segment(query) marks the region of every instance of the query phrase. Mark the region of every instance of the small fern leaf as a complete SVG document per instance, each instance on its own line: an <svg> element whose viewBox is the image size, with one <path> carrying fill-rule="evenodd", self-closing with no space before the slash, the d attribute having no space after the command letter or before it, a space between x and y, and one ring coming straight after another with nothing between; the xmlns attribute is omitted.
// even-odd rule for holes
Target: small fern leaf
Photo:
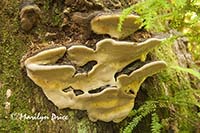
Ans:
<svg viewBox="0 0 200 133"><path fill-rule="evenodd" d="M123 10L121 16L120 16L118 25L117 29L120 33L122 30L123 23L127 16L131 14L133 12L134 8L134 6L131 6Z"/></svg>
<svg viewBox="0 0 200 133"><path fill-rule="evenodd" d="M139 109L135 110L132 111L129 115L129 117L133 117L132 121L126 126L122 132L123 133L132 133L132 131L138 124L141 120L149 114L155 111L157 107L154 101L148 101L146 102L142 106L141 105Z"/></svg>
<svg viewBox="0 0 200 133"><path fill-rule="evenodd" d="M194 76L198 78L200 81L200 73L190 68L186 68L178 66L171 66L171 68L185 72L189 73Z"/></svg>
<svg viewBox="0 0 200 133"><path fill-rule="evenodd" d="M138 124L142 119L143 118L140 114L139 116L134 117L130 123L129 122L128 126L126 126L122 133L132 133L132 131Z"/></svg>
<svg viewBox="0 0 200 133"><path fill-rule="evenodd" d="M152 117L151 128L152 133L160 133L163 126L159 123L159 118L157 114L156 113L152 113L152 115L151 119Z"/></svg>

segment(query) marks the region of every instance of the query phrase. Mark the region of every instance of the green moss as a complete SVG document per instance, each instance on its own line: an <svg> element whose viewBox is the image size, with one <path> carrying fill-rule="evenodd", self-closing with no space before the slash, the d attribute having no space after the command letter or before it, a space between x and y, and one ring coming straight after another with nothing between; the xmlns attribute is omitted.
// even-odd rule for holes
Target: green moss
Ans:
<svg viewBox="0 0 200 133"><path fill-rule="evenodd" d="M26 51L27 47L26 37L19 29L20 25L19 27L18 10L20 1L11 0L8 2L4 2L5 6L2 7L2 12L0 12L1 17L0 20L1 29L0 30L0 49L1 53L0 59L1 63L0 67L1 73L0 80L3 85L0 92L0 100L2 103L0 109L1 118L0 119L0 132L20 132L25 131L28 121L18 120L16 120L11 117L13 113L30 113L30 104L28 101L30 97L30 95L26 95L26 94L30 94L30 89L32 88L26 84L24 84L24 79L20 66L20 60L22 56ZM8 114L5 112L4 105L5 102L10 102L10 113ZM6 92L9 88L12 92L12 96L8 99L6 97Z"/></svg>
<svg viewBox="0 0 200 133"><path fill-rule="evenodd" d="M46 0L41 2L41 1L36 0L35 4L36 3L42 3L43 6L41 6L41 10L45 12L42 15L44 16L41 18L41 22L46 25L48 25L52 27L59 27L61 25L62 21L62 17L63 5L62 1L54 1L54 2L51 0Z"/></svg>
<svg viewBox="0 0 200 133"><path fill-rule="evenodd" d="M171 46L173 45L169 44L164 44L159 47L159 48L155 50L155 56L156 54L159 59L159 60L163 60L167 62L168 66L168 68L160 73L158 75L159 86L161 90L163 96L168 96L166 95L173 97L178 95L180 93L178 92L183 92L183 94L185 94L185 92L192 89L190 85L190 80L187 74L181 72L175 71L176 70L170 68L169 66L178 65L177 59L175 54L173 52ZM193 97L193 93L192 95L188 94L185 95L186 96L182 96L176 99L178 100L173 102L174 105L170 105L169 103L169 107L172 106L175 108L176 112L174 117L174 121L176 119L179 124L178 127L180 131L186 131L184 130L190 131L194 128L190 122L189 123L187 119L181 119L184 117L191 117L191 118L195 116L196 115L190 112L194 112L194 108L190 107L193 105L184 106L180 105L176 105L176 102L179 103L178 99L179 100L183 99L183 102L186 97ZM169 92L166 92L166 88L167 90ZM189 98L188 101L189 103Z"/></svg>
<svg viewBox="0 0 200 133"><path fill-rule="evenodd" d="M96 133L96 131L97 133L96 128L91 128L91 125L93 127L91 123L89 122L87 118L83 118L78 124L78 133L88 133L89 131L89 130L93 129L93 130L89 132Z"/></svg>
<svg viewBox="0 0 200 133"><path fill-rule="evenodd" d="M48 11L50 7L50 0L46 0L45 2L44 0L44 8L42 8L46 11Z"/></svg>

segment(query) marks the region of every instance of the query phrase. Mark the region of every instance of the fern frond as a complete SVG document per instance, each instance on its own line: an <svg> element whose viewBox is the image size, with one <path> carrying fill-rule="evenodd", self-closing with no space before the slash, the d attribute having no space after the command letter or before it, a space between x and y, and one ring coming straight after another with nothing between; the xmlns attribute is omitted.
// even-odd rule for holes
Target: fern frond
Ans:
<svg viewBox="0 0 200 133"><path fill-rule="evenodd" d="M155 103L155 101L147 101L146 103L141 106L140 107L138 110L135 110L131 111L130 115L129 113L129 117L131 117L135 116L128 125L124 128L123 133L131 133L133 129L137 126L140 121L149 114L155 111L157 107Z"/></svg>
<svg viewBox="0 0 200 133"><path fill-rule="evenodd" d="M194 97L196 96L200 96L200 90L195 90L187 89L189 90L184 90L180 91L173 96L162 96L158 98L155 100L147 101L141 106L137 110L135 109L130 112L129 117L133 117L133 118L129 124L120 132L125 133L131 133L133 129L137 126L140 121L149 114L156 111L156 109L161 108L170 108L170 106L168 105L172 104L178 106L184 106L188 107L191 106L195 106L193 105L200 107L200 103L197 101L199 100ZM156 113L153 113L152 116L152 122L151 126L152 130L153 133L157 133L162 129L162 125L159 123L159 119Z"/></svg>
<svg viewBox="0 0 200 133"><path fill-rule="evenodd" d="M178 92L175 93L173 97L171 96L163 96L159 97L156 101L158 102L158 106L161 107L168 107L168 104L172 104L178 106L185 106L189 107L192 106L196 106L200 108L200 104L197 97L200 97L200 90L186 89L188 90L182 90Z"/></svg>
<svg viewBox="0 0 200 133"><path fill-rule="evenodd" d="M151 129L152 133L160 133L161 131L162 125L158 122L160 121L158 115L156 113L152 113L152 118L151 116L152 120L151 125Z"/></svg>
<svg viewBox="0 0 200 133"><path fill-rule="evenodd" d="M200 73L190 68L186 68L178 66L171 66L171 68L176 69L176 70L185 72L189 73L194 76L198 78L200 81Z"/></svg>
<svg viewBox="0 0 200 133"><path fill-rule="evenodd" d="M172 8L168 1L164 0L147 0L142 2L141 2L135 5L135 11L140 15L142 20L144 20L143 25L145 28L146 29L150 31L150 30L157 31L164 31L165 29L165 22L170 16L169 11ZM160 8L161 7L163 8Z"/></svg>
<svg viewBox="0 0 200 133"><path fill-rule="evenodd" d="M157 107L156 103L158 102L155 101L146 101L143 105L139 107L140 108L136 110L132 110L129 114L129 117L134 117L132 116L140 115L144 117L149 114L153 111L155 111Z"/></svg>
<svg viewBox="0 0 200 133"><path fill-rule="evenodd" d="M143 118L140 114L139 116L134 117L132 120L128 125L129 126L126 126L122 133L132 133L132 131L142 119Z"/></svg>
<svg viewBox="0 0 200 133"><path fill-rule="evenodd" d="M117 30L119 31L123 31L122 30L123 23L126 17L133 12L134 8L134 4L133 6L131 6L123 10L121 15L119 19L118 28Z"/></svg>

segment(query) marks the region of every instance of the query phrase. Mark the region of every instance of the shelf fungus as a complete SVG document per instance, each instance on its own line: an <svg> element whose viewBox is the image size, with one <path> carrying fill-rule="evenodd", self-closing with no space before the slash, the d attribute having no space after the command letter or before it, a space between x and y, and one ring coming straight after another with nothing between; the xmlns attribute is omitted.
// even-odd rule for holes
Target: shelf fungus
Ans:
<svg viewBox="0 0 200 133"><path fill-rule="evenodd" d="M127 37L132 34L140 28L141 24L141 22L139 20L139 16L135 15L132 14L127 16L124 21L122 27L122 31L118 31L118 27L120 16L120 14L103 14L95 17L91 20L91 28L95 33L100 34L107 34L111 36L112 37L119 39L123 39Z"/></svg>
<svg viewBox="0 0 200 133"><path fill-rule="evenodd" d="M96 49L89 48L81 45L72 46L68 48L64 47L64 46L46 50L39 53L26 59L24 63L28 75L36 84L42 88L46 96L57 106L61 109L63 108L67 108L83 110L87 110L90 120L94 121L101 120L107 122L111 121L118 122L122 121L127 116L134 106L134 100L141 84L147 77L159 72L166 67L166 63L163 61L154 61L143 65L138 68L132 70L128 73L123 73L123 70L136 61L140 60L144 61L147 53L161 43L162 39L151 38L141 43L118 41L111 39L106 39L99 41L96 45ZM57 63L60 58L68 58L72 63L63 65ZM90 66L90 69L81 72L77 70L78 67L82 68L86 65Z"/></svg>
<svg viewBox="0 0 200 133"><path fill-rule="evenodd" d="M37 5L32 2L26 1L28 2L23 2L20 8L20 14L19 12L21 23L21 28L26 31L30 31L33 27L34 26L37 24L41 14L41 10L40 9Z"/></svg>

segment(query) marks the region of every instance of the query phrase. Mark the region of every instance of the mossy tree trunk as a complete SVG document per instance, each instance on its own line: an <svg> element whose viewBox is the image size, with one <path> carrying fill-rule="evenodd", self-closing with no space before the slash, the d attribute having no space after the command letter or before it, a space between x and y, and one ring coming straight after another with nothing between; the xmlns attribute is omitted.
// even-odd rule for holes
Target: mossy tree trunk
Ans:
<svg viewBox="0 0 200 133"><path fill-rule="evenodd" d="M77 3L69 0L64 5L64 1L48 0L40 1L38 0L34 2L42 9L42 15L41 22L29 32L25 32L20 28L19 7L21 1L11 0L0 1L0 49L0 100L1 104L0 111L0 132L20 132L24 131L31 132L59 132L68 133L72 132L74 133L78 132L93 133L97 132L106 133L119 132L121 128L127 124L130 120L130 117L120 123L116 124L111 122L107 123L98 121L99 122L92 122L89 120L85 111L65 109L60 110L48 100L40 88L29 79L20 67L20 61L23 55L29 50L41 46L36 44L47 42L63 43L70 37L68 32L72 33L77 31L69 31L72 29L63 30L60 25L61 25L63 21L62 10L67 9L70 11L68 16L69 18L71 12L85 12L97 10L106 10L110 8L116 9L129 6L130 2L134 3L136 1L123 2L125 1L118 2L110 0L92 0L95 2L87 3L87 0L81 0ZM184 89L191 88L190 77L186 74L185 74L168 69L160 73L147 79L142 85L136 100L136 108L144 102L144 101L158 97L162 95L172 95L178 91ZM188 53L184 40L179 40L176 44L168 45L163 45L156 49L150 57L154 59L164 60L169 64L175 65L179 64L183 66L187 66L191 64L191 58ZM52 120L50 119L41 121L37 120L20 120L20 114L26 114L32 116L40 114L40 116L47 116L51 117L52 113L58 116L67 116L68 120ZM137 132L149 132L150 128L150 118L148 117L142 121L135 130ZM169 127L168 130L177 130L176 128L184 128L184 123L179 123L183 125L176 125L177 121L172 121L171 124L174 127ZM160 118L168 117L171 115L169 110L167 111L163 109L159 113ZM51 32L59 34L56 38L45 38L45 32ZM192 110L183 108L185 112ZM85 42L84 39L79 42ZM70 36L73 37L74 33ZM164 130L167 130L166 126Z"/></svg>

